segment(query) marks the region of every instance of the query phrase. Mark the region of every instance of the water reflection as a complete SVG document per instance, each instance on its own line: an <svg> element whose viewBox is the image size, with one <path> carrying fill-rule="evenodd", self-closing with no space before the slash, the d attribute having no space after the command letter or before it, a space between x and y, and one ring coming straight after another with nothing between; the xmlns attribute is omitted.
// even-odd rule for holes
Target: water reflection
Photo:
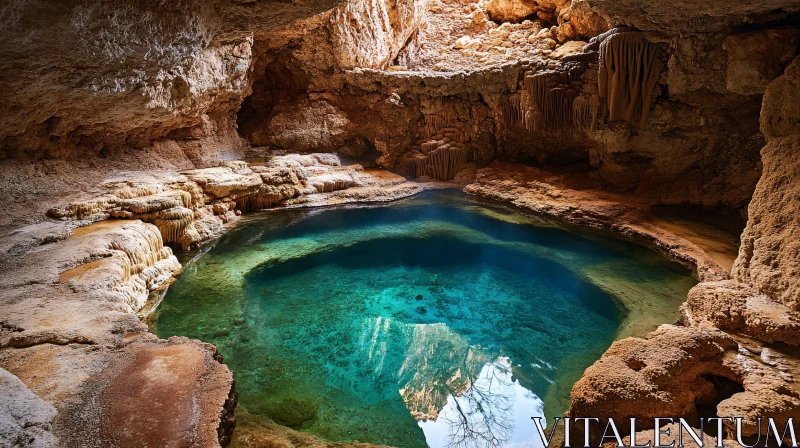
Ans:
<svg viewBox="0 0 800 448"><path fill-rule="evenodd" d="M420 421L419 425L423 429L428 445L433 448L497 447L514 445L536 447L542 446L530 417L543 417L543 402L534 394L520 385L512 376L510 360L504 357L497 360L486 364L472 383L472 387L461 395L451 394L436 420Z"/></svg>
<svg viewBox="0 0 800 448"><path fill-rule="evenodd" d="M399 392L412 416L418 420L430 448L452 448L495 447L513 445L541 447L531 417L543 416L543 401L513 378L511 359L500 357L492 360L480 347L470 346L464 337L452 331L444 324L407 324L383 317L365 319L362 325L361 344L364 359L369 362L373 377L395 376ZM391 354L403 354L395 359Z"/></svg>
<svg viewBox="0 0 800 448"><path fill-rule="evenodd" d="M690 274L670 268L652 254L641 256L616 242L599 242L563 231L524 225L525 219L497 219L486 209L469 204L459 195L436 193L387 207L308 212L300 210L265 215L237 228L188 265L157 311L155 330L160 337L182 335L215 343L236 376L240 402L247 411L330 441L354 441L410 448L538 444L531 417L541 414L543 400L549 416L565 411L572 383L609 346L622 321L608 290L642 298L644 314L669 307L664 300L684 297L692 282ZM603 290L594 284L602 278Z"/></svg>

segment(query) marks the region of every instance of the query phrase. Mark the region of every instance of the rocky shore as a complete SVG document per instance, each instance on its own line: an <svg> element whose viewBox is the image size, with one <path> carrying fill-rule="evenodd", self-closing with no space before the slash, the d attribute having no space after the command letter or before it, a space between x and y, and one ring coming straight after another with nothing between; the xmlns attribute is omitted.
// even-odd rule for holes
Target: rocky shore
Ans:
<svg viewBox="0 0 800 448"><path fill-rule="evenodd" d="M505 202L548 219L605 230L645 243L696 270L699 283L689 294L678 321L645 337L620 339L575 383L569 415L614 418L712 413L744 417L746 434L757 434L757 416L800 419L800 336L800 157L800 2L792 0L678 2L630 0L451 0L345 1L182 0L174 2L12 1L0 9L0 201L5 205L0 227L0 446L219 446L231 441L236 403L231 373L214 346L180 337L159 341L141 321L181 267L171 249L196 247L235 223L241 214L266 208L318 206L399 199L430 188L462 188L469 193ZM746 224L737 254L734 241L658 216L660 205L711 210ZM319 446L328 444L249 416L239 445Z"/></svg>
<svg viewBox="0 0 800 448"><path fill-rule="evenodd" d="M4 265L0 277L0 302L4 311L0 333L0 363L4 377L3 396L23 407L10 413L9 433L3 438L14 445L55 446L215 446L229 443L235 423L234 377L213 345L178 337L159 341L137 317L162 295L181 265L165 242L188 249L216 236L238 220L242 213L270 207L302 207L397 200L427 189L453 187L457 184L408 182L404 177L380 170L365 170L359 165L341 166L339 158L330 154L276 156L261 164L231 162L215 168L184 171L179 173L137 172L100 183L93 198L52 208L48 213L53 219L17 229L3 237Z"/></svg>
<svg viewBox="0 0 800 448"><path fill-rule="evenodd" d="M213 346L184 338L156 339L138 319L159 298L181 266L165 242L189 249L219 234L238 220L242 213L277 207L300 207L394 200L431 188L461 188L470 193L507 202L559 221L605 229L629 236L635 236L695 268L703 280L727 279L727 271L698 245L647 221L644 204L614 202L613 196L570 189L557 176L527 167L497 163L477 173L468 167L456 178L462 184L437 182L419 183L382 170L365 170L359 165L342 166L339 158L329 154L277 155L260 163L226 162L219 167L170 173L132 173L100 183L93 198L53 207L48 213L53 219L18 229L3 238L6 254L13 254L13 266L2 273L3 290L0 300L7 311L0 334L0 360L4 369L22 380L34 393L47 418L34 426L22 421L13 437L31 437L43 441L73 441L91 431L99 443L131 444L130 431L114 432L108 428L141 428L155 446L177 438L199 447L229 442L235 420L233 378ZM244 430L242 441L267 437ZM159 432L143 429L158 419ZM23 417L37 422L36 414ZM75 424L85 429L74 433Z"/></svg>

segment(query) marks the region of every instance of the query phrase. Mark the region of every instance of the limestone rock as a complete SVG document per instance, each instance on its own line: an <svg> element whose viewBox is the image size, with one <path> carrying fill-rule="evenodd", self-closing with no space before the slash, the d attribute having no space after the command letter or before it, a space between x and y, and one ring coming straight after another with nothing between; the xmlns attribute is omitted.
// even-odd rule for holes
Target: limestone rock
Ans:
<svg viewBox="0 0 800 448"><path fill-rule="evenodd" d="M654 417L673 415L689 418L697 415L696 405L704 401L712 402L716 393L715 386L708 378L715 376L738 382L742 382L741 373L723 363L724 358L737 353L737 344L730 336L719 331L691 328L684 328L664 325L644 339L630 338L615 342L600 359L587 369L583 376L573 387L569 415L575 417L594 417L613 418L620 422L630 416L635 416L650 420Z"/></svg>
<svg viewBox="0 0 800 448"><path fill-rule="evenodd" d="M266 132L269 136L269 142L280 148L292 151L320 151L333 150L343 145L348 138L353 125L343 112L324 101L311 102L277 109L267 125Z"/></svg>
<svg viewBox="0 0 800 448"><path fill-rule="evenodd" d="M785 74L770 84L766 91L761 119L761 125L768 142L762 150L763 174L757 186L748 210L749 218L748 224L743 234L739 257L734 265L733 274L737 280L752 285L764 294L796 311L800 309L800 230L800 201L796 185L788 180L796 178L800 168L800 159L796 156L800 150L800 129L797 125L800 120L800 111L797 100L800 75L800 58L796 58L786 69Z"/></svg>
<svg viewBox="0 0 800 448"><path fill-rule="evenodd" d="M558 38L560 42L567 40L581 38L588 38L596 36L614 27L601 15L591 8L586 0L573 0L561 10L558 17Z"/></svg>
<svg viewBox="0 0 800 448"><path fill-rule="evenodd" d="M26 385L15 376L0 367L0 421L0 446L47 448L57 446L55 437L51 431L51 423L56 412L53 406L41 399L28 389Z"/></svg>
<svg viewBox="0 0 800 448"><path fill-rule="evenodd" d="M800 126L800 57L793 60L785 70L783 75L777 78L767 87L764 97L760 120L761 129L767 139L792 136L798 134L798 126Z"/></svg>
<svg viewBox="0 0 800 448"><path fill-rule="evenodd" d="M586 44L586 42L578 41L570 41L558 47L550 56L555 59L560 59L566 56L580 54L583 52L583 48Z"/></svg>
<svg viewBox="0 0 800 448"><path fill-rule="evenodd" d="M800 158L796 157L800 150L800 133L793 136L777 138L770 141L762 151L764 170L748 210L749 218L748 224L742 236L740 253L733 270L734 277L738 280L752 285L765 294L796 311L800 310L800 192L797 185L788 181L796 177L800 169Z"/></svg>
<svg viewBox="0 0 800 448"><path fill-rule="evenodd" d="M784 68L794 58L800 38L800 30L792 27L780 27L755 32L736 34L727 37L722 45L727 53L727 87L729 91L747 95L764 93L768 84L783 73Z"/></svg>
<svg viewBox="0 0 800 448"><path fill-rule="evenodd" d="M719 31L733 28L743 23L766 22L787 17L793 12L800 10L800 3L793 0L759 0L747 2L732 2L725 0L709 0L701 2L686 2L675 0L667 0L655 3L649 2L645 8L640 0L591 0L592 10L605 17L615 26L626 25L645 31L656 31L672 33L689 32L698 33Z"/></svg>
<svg viewBox="0 0 800 448"><path fill-rule="evenodd" d="M766 424L758 427L756 417L771 416L782 429L789 418L797 418L800 413L800 401L793 389L793 377L798 371L793 357L764 346L755 341L737 337L736 341L729 335L718 330L664 325L644 339L630 338L615 342L602 358L586 370L583 377L573 387L570 417L600 416L622 420L632 416L640 417L643 429L651 428L654 416L675 415L689 419L697 417L697 405L716 406L717 415L743 416L743 436L751 436L767 433ZM592 428L591 433L596 441L604 427L602 423ZM733 423L724 423L732 431Z"/></svg>
<svg viewBox="0 0 800 448"><path fill-rule="evenodd" d="M352 0L344 3L333 11L330 21L330 27L336 30L333 46L333 54L338 59L339 67L347 69L356 67L371 68L386 68L417 29L422 21L427 7L427 0L402 0L395 2L364 0Z"/></svg>
<svg viewBox="0 0 800 448"><path fill-rule="evenodd" d="M606 229L629 236L636 235L661 250L693 267L701 281L723 280L727 278L727 271L695 242L690 241L688 235L682 236L649 221L646 203L629 200L622 196L595 190L589 187L590 181L574 174L567 176L521 165L494 162L488 167L478 170L475 181L464 188L465 192L496 200L508 202L541 215L589 227Z"/></svg>
<svg viewBox="0 0 800 448"><path fill-rule="evenodd" d="M489 17L494 21L499 22L518 22L536 13L538 9L537 3L531 0L490 0L486 6Z"/></svg>
<svg viewBox="0 0 800 448"><path fill-rule="evenodd" d="M65 204L52 208L48 214L61 219L102 221L112 218L120 221L100 223L96 226L105 229L128 220L141 220L154 224L161 243L174 243L184 249L192 248L218 234L225 224L236 221L239 214L286 204L294 198L293 204L324 205L331 201L337 203L375 200L384 201L420 192L422 187L409 185L384 192L383 188L407 182L400 176L390 176L379 170L364 171L361 165L342 166L338 155L326 153L304 155L294 154L271 156L266 163L250 165L241 161L227 161L216 167L182 171L178 173L163 173L142 175L132 174L108 180L99 186L102 193L95 198L72 204ZM150 265L141 266L141 285L138 280L132 283L129 304L134 311L139 311L144 304L147 292L158 288L179 268L168 246L155 251L163 254ZM357 190L352 196L333 194L349 188ZM320 195L312 199L302 198L307 195ZM383 182L390 177L392 182Z"/></svg>
<svg viewBox="0 0 800 448"><path fill-rule="evenodd" d="M767 296L747 286L731 281L700 283L689 292L688 300L681 308L682 317L688 325L702 327L712 327L727 331L745 334L765 342L781 342L796 346L800 345L800 314L780 303L774 302Z"/></svg>

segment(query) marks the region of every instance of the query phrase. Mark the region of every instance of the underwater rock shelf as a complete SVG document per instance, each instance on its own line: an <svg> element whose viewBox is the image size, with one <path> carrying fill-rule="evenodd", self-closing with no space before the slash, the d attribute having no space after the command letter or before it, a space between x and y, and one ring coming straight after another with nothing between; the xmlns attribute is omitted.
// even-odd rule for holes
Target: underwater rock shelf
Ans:
<svg viewBox="0 0 800 448"><path fill-rule="evenodd" d="M539 227L517 213L469 202L461 192L426 192L388 206L307 211L287 210L252 219L222 237L216 245L190 263L156 311L154 331L162 338L181 334L216 344L236 376L240 404L247 412L332 441L357 441L400 446L443 446L462 436L476 447L492 436L504 445L535 438L530 416L563 414L569 404L569 390L586 367L599 358L615 337L635 323L642 332L675 320L679 305L695 281L690 272L643 247L606 237L586 237L555 228Z"/></svg>

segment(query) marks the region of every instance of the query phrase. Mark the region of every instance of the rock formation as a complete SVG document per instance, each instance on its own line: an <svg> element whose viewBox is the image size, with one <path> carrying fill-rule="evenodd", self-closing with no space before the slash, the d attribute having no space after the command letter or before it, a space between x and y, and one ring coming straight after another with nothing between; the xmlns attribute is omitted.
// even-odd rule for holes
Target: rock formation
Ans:
<svg viewBox="0 0 800 448"><path fill-rule="evenodd" d="M767 86L761 117L761 128L768 141L762 152L764 170L749 208L749 218L731 280L701 283L690 291L688 300L682 307L683 321L687 328L664 327L645 339L627 339L616 343L584 376L573 388L570 413L575 416L605 415L622 417L650 416L650 412L666 415L693 415L701 404L714 405L719 416L740 416L744 418L743 433L749 436L766 435L767 427L758 425L758 417L772 416L780 426L790 419L800 417L800 402L793 386L800 372L795 365L796 360L781 344L798 346L797 284L798 260L795 236L797 199L791 195L797 165L788 155L796 153L798 133L796 103L799 57L786 68L785 73ZM698 352L707 336L706 329L723 330L731 334L715 333L726 341L714 343L713 360ZM674 362L688 356L701 358L682 367ZM609 385L627 391L624 395L603 391ZM684 395L698 392L712 394L715 398ZM652 406L637 406L642 400L655 399ZM710 376L727 378L724 382L707 380ZM669 341L670 347L658 347L659 341ZM645 360L640 353L655 357ZM662 377L665 369L673 372ZM647 374L652 370L658 377ZM727 425L733 431L733 422Z"/></svg>
<svg viewBox="0 0 800 448"><path fill-rule="evenodd" d="M795 358L781 345L798 346L800 254L797 189L800 116L800 61L798 53L800 1L788 0L728 1L554 0L300 0L291 2L196 0L172 2L85 0L68 1L8 1L0 10L0 200L7 210L0 219L0 373L2 400L0 442L14 445L21 437L41 446L88 443L164 445L177 439L198 447L228 443L233 425L232 377L213 346L184 339L156 340L136 316L146 314L180 267L171 248L191 248L213 237L244 213L277 206L294 207L395 199L444 184L405 179L452 181L471 193L509 202L555 220L601 228L642 240L696 269L700 281L682 308L680 326L665 326L646 338L619 340L574 388L572 415L645 416L634 403L649 402L652 411L691 414L704 405L746 417L747 432L756 434L755 416L800 417L800 403L794 390ZM690 232L658 224L653 211L661 205L701 207L747 223L733 269ZM118 421L139 429L125 433Z"/></svg>
<svg viewBox="0 0 800 448"><path fill-rule="evenodd" d="M0 417L9 427L0 432L0 442L15 446L21 437L44 446L169 446L182 439L189 446L216 446L228 444L235 424L233 378L214 346L185 338L156 339L138 317L150 312L181 265L164 241L187 248L213 237L243 212L279 205L304 206L392 200L418 192L427 187L407 182L403 177L379 170L364 171L359 165L341 166L338 156L327 154L275 156L261 165L231 161L219 167L191 170L180 173L136 173L110 179L99 185L96 198L53 208L50 213L60 219L23 227L4 238L0 301L4 312L0 326L0 389L6 408L0 407Z"/></svg>
<svg viewBox="0 0 800 448"><path fill-rule="evenodd" d="M800 59L796 58L787 68L785 74L774 81L767 87L761 118L762 131L767 139L767 144L762 150L764 170L749 207L750 222L742 237L742 248L734 270L734 277L739 281L752 284L762 292L796 310L800 310L800 284L797 279L800 274L800 244L797 233L798 216L796 212L799 206L796 191L797 186L791 180L797 176L799 168L797 154L800 135L800 112L797 105L800 83Z"/></svg>
<svg viewBox="0 0 800 448"><path fill-rule="evenodd" d="M50 217L69 220L101 221L107 219L134 219L154 224L165 243L172 243L184 249L195 247L221 231L224 224L236 221L242 212L251 212L279 205L300 206L304 204L337 203L346 202L345 198L333 193L353 187L365 201L372 195L377 195L383 200L394 199L418 192L423 187L409 184L402 177L374 171L364 171L360 165L342 166L338 156L330 154L271 156L264 164L249 164L242 162L227 162L217 167L184 171L180 173L133 175L109 179L98 186L104 193L85 201L62 205L49 209Z"/></svg>

